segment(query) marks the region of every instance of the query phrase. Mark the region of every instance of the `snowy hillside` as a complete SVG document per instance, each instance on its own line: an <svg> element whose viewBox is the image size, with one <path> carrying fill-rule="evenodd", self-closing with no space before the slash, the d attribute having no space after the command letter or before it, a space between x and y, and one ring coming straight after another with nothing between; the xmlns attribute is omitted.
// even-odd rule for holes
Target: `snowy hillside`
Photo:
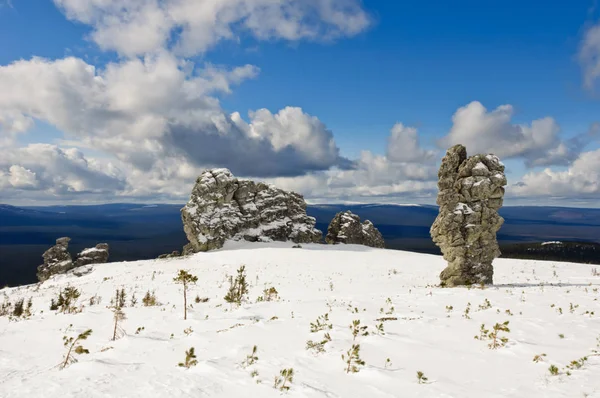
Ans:
<svg viewBox="0 0 600 398"><path fill-rule="evenodd" d="M59 276L39 285L0 290L0 303L32 298L31 317L10 320L8 315L0 317L0 397L280 397L571 397L600 397L600 357L594 351L600 352L600 279L589 265L500 259L495 261L495 287L442 289L435 286L445 264L441 257L356 246L307 245L294 250L291 244L245 244L209 253L201 253L185 258L94 265L94 272L81 277ZM225 302L230 276L244 263L250 288L249 300L240 307ZM68 285L80 290L80 313L65 314L50 310L51 300ZM56 366L64 360L63 336L72 337L92 328L91 336L80 343L90 354L73 354L78 361L61 370ZM120 323L126 335L112 342L114 327L111 300L117 288L126 290L125 320ZM199 277L188 293L188 320L183 319L183 286L172 281L181 268ZM345 373L349 365L342 358L355 343L360 345L359 356L366 364L357 364L358 373ZM290 367L295 372L287 392L274 389L274 377ZM507 321L510 332L498 331L497 343L506 336L505 346L489 349L493 325ZM193 346L198 364L189 368L177 366ZM349 325L357 319L370 335L353 337ZM280 299L256 302L270 286L276 289ZM143 306L142 299L147 291L154 292L159 306ZM324 329L311 334L311 325L327 312L329 320L319 319ZM307 341L323 342L324 353L307 347ZM257 360L243 364L255 344ZM101 297L101 303L90 305L90 297ZM556 365L558 374L552 376L549 366ZM488 331L478 339L482 323ZM427 380L417 380L419 370ZM196 296L210 300L197 303ZM138 302L131 307L133 293Z"/></svg>

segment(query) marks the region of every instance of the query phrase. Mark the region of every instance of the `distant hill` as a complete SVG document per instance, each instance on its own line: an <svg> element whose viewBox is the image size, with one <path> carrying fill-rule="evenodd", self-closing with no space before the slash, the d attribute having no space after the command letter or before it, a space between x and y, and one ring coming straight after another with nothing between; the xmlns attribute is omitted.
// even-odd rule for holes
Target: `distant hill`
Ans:
<svg viewBox="0 0 600 398"><path fill-rule="evenodd" d="M600 264L600 244L591 242L568 242L553 241L549 242L525 243L506 245L502 246L502 257L524 259L531 259L553 261L562 261L597 264Z"/></svg>
<svg viewBox="0 0 600 398"><path fill-rule="evenodd" d="M187 241L183 230L179 211L182 205L123 204L18 207L0 204L0 286L35 282L36 267L41 263L41 254L54 243L56 238L67 235L72 238L70 249L72 254L103 241L110 244L110 261L124 261L155 258L160 254L180 250ZM525 243L537 244L548 241L600 243L600 209L519 206L502 208L500 212L506 221L497 235L505 256L523 256L520 246L506 246ZM364 219L370 219L383 234L388 248L438 254L439 250L431 241L428 231L438 213L437 206L421 205L350 205L328 204L324 205L308 205L307 213L317 219L317 227L326 234L328 224L337 212L349 209ZM565 260L577 262L576 250L565 252ZM593 252L585 251L584 259L593 258ZM547 256L543 252L531 251L531 255Z"/></svg>
<svg viewBox="0 0 600 398"><path fill-rule="evenodd" d="M530 242L539 242L556 240L567 241L594 242L600 243L600 209L522 206L504 207L499 212L506 220L498 234L498 239L501 245ZM438 206L420 205L313 205L308 207L308 214L317 218L317 227L326 232L328 223L337 212L348 209L357 214L363 219L370 219L381 232L388 248L439 254L439 250L430 239L429 230L438 213Z"/></svg>

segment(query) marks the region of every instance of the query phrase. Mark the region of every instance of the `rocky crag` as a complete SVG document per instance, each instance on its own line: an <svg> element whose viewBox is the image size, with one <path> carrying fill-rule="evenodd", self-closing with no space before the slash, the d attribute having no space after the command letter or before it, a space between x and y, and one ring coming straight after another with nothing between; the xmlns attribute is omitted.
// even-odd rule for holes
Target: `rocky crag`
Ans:
<svg viewBox="0 0 600 398"><path fill-rule="evenodd" d="M74 262L68 250L69 237L63 237L56 240L56 245L44 252L42 256L44 263L38 267L37 277L40 282L47 280L53 275L58 274L63 274L71 271L76 275L80 276L90 272L91 268L87 266L93 264L106 263L109 255L108 251L109 247L107 243L101 243L92 248L85 249L78 254Z"/></svg>
<svg viewBox="0 0 600 398"><path fill-rule="evenodd" d="M441 284L447 286L493 283L493 272L492 261L501 254L495 235L505 220L497 213L503 204L504 186L508 183L504 174L504 166L495 155L475 155L468 158L466 148L460 144L449 149L442 161L439 172L437 205L439 205L439 213L430 230L433 241L439 246L448 265L440 274Z"/></svg>
<svg viewBox="0 0 600 398"><path fill-rule="evenodd" d="M37 277L39 281L45 281L51 276L58 273L65 273L74 267L71 256L68 250L69 237L61 237L56 240L56 245L44 252L42 256L43 257L44 263L38 267Z"/></svg>
<svg viewBox="0 0 600 398"><path fill-rule="evenodd" d="M202 173L197 179L189 201L181 211L182 220L189 243L184 247L183 254L205 251L221 248L226 240L269 241L292 241L296 243L305 243L318 242L323 234L314 227L316 220L306 215L306 204L302 196L293 192L288 192L266 184L234 177L228 169L211 169Z"/></svg>
<svg viewBox="0 0 600 398"><path fill-rule="evenodd" d="M359 216L349 211L345 211L336 214L329 225L325 241L329 244L336 244L340 243L351 244L358 244L378 248L384 248L385 244L384 240L380 232L375 227L371 221L367 220L362 223Z"/></svg>
<svg viewBox="0 0 600 398"><path fill-rule="evenodd" d="M105 263L108 261L109 253L109 245L106 243L98 243L95 247L91 248L87 248L83 250L77 255L75 263L75 267L78 267L90 264L94 264Z"/></svg>

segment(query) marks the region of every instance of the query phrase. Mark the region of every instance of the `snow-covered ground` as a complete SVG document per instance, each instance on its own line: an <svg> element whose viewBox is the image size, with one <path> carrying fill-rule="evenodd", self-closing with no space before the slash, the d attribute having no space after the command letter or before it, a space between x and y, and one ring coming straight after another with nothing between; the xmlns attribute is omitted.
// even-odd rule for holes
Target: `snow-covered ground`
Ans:
<svg viewBox="0 0 600 398"><path fill-rule="evenodd" d="M600 335L600 278L592 275L592 265L499 259L495 263L495 287L445 289L437 287L439 273L445 265L441 257L397 251L372 249L358 246L303 245L303 249L293 249L289 243L227 245L223 250L177 259L98 264L92 273L81 277L59 276L42 284L1 290L0 301L32 297L33 315L27 319L11 320L0 316L0 397L279 397L519 397L600 397L600 356L591 356ZM229 276L245 263L250 288L249 301L238 308L224 302ZM81 342L90 354L75 355L79 361L60 371L57 366L66 352L63 342L64 330L71 324L68 337L92 328L90 339ZM79 302L85 306L80 313L68 315L49 310L51 298L69 284L83 292ZM346 374L346 364L341 357L354 343L349 325L355 320L368 327L369 335L356 337L364 364L357 373ZM122 325L127 335L113 342L113 313L108 307L116 288L124 287L127 293L126 319ZM487 340L474 339L483 323L487 329L509 320L506 346L490 350ZM310 324L325 313L329 313L331 340L320 355L306 348L307 340L322 341L325 331L311 333ZM190 288L188 320L183 320L183 288L172 280L180 268L198 276L198 283ZM274 389L274 378L284 368L293 368L295 374L288 393ZM188 369L177 366L191 346L195 348L198 364ZM263 290L274 286L281 296L279 301L255 302ZM147 290L154 291L161 306L145 307L141 302ZM248 368L240 365L256 344L258 360ZM568 371L567 364L588 355L581 368ZM381 317L396 318L383 322L384 334L378 334L376 328ZM101 296L101 303L89 306L89 297ZM418 383L416 371L423 372L428 382ZM194 303L196 295L210 298L207 303ZM558 367L559 375L550 375L550 364ZM129 300L133 292L139 301L132 307ZM541 362L533 362L534 356L543 354ZM469 318L463 316L470 302Z"/></svg>

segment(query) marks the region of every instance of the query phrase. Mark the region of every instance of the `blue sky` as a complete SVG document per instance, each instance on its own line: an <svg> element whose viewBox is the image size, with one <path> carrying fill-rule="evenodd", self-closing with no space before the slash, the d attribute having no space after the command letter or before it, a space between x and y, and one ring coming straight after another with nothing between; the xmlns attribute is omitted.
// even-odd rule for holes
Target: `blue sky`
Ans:
<svg viewBox="0 0 600 398"><path fill-rule="evenodd" d="M330 41L328 37L290 37L284 33L265 37L260 31L238 28L244 18L227 25L234 36L213 41L208 48L182 55L174 48L183 25L170 28L171 41L155 48L131 53L127 46L106 44L93 35L106 27L102 17L114 11L87 7L93 0L59 0L55 1L14 0L0 8L0 66L9 66L19 60L30 61L33 56L44 57L50 63L72 56L96 68L96 74L102 74L108 62L119 66L133 59L142 60L160 50L178 61L194 62L198 72L208 64L228 69L249 64L261 70L228 89L210 97L218 99L224 114L237 113L254 128L249 112L265 108L273 115L287 107L301 108L302 114L317 118L331 134L341 157L354 161L366 150L374 156L385 156L391 129L397 122L417 129L420 149L437 151L437 165L444 149L439 141L453 129L452 114L476 100L490 112L506 103L512 106L509 126L529 125L536 119L551 117L561 130L554 139L563 142L592 130L600 118L600 95L594 86L584 88L584 77L595 65L584 65L581 54L585 44L597 51L593 35L600 13L593 1L505 1L494 5L478 1L441 1L419 2L327 0L322 3L352 7L348 14L367 16L369 23L358 27L328 22L328 14L318 15L326 28L353 30ZM588 139L585 146L559 161L540 161L540 152L552 150L548 145L517 153L507 151L508 179L518 183L529 173L531 189L515 194L514 202L542 198L549 203L566 201L596 204L591 196L600 194L600 180L573 181L555 192L536 189L549 177L543 171L549 167L561 184L573 174L585 174L600 147L599 139ZM360 182L371 188L355 193L345 189L337 195L332 181L342 177L329 174L340 165L333 161L299 158L296 166L274 173L249 172L250 176L265 177L319 199L369 201L431 201L431 187L420 187L424 195L411 198L414 189L382 190L361 174ZM22 149L39 142L57 145L56 151L74 147L85 157L95 157L102 161L117 160L109 166L120 170L113 176L123 182L118 187L131 185L125 171L136 155L113 152L97 141L100 132L69 131L70 120L58 122L46 111L30 116L36 124L17 136L11 144ZM77 187L54 188L41 182L35 186L51 191L56 200L67 194L69 200L104 200L107 192L84 181ZM170 200L160 186L155 194L147 190L125 189L124 198L144 200ZM5 199L12 202L22 197L37 202L32 184L10 185L16 191ZM204 160L201 153L184 155L193 167L220 166L218 159ZM409 181L427 181L426 177L390 174L387 185ZM45 165L17 165L41 178ZM10 98L0 102L0 128L2 105L14 114ZM386 170L406 166L402 158L399 164L387 164ZM577 164L574 173L569 170L584 152L588 156ZM10 164L4 163L5 178L10 181ZM296 134L277 124L281 134ZM311 14L306 25L317 30ZM574 185L583 192L568 196ZM317 188L310 179L328 184ZM182 182L190 177L178 171ZM368 164L364 175L374 173ZM120 36L119 43L126 43L129 38ZM488 134L502 134L502 127ZM142 11L128 10L130 16ZM190 41L205 39L191 36Z"/></svg>

